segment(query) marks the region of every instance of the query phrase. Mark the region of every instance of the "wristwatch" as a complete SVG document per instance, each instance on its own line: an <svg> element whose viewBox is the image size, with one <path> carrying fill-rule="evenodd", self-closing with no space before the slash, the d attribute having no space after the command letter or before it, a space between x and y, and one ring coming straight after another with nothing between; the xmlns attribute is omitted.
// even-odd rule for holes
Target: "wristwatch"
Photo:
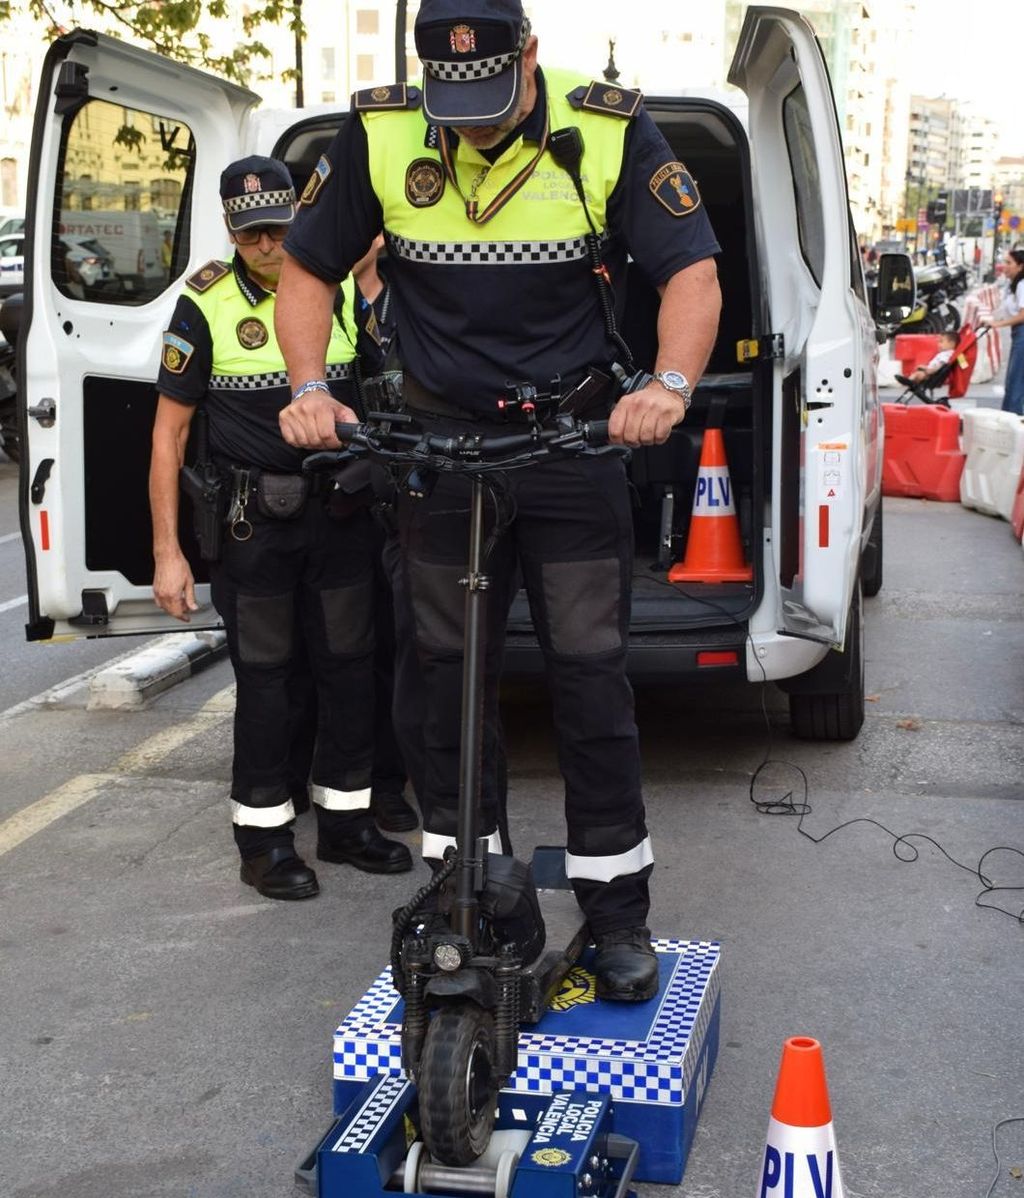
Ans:
<svg viewBox="0 0 1024 1198"><path fill-rule="evenodd" d="M684 412L689 410L692 400L692 392L689 382L681 372L673 370L654 372L653 378L660 383L667 390L681 397L684 403Z"/></svg>

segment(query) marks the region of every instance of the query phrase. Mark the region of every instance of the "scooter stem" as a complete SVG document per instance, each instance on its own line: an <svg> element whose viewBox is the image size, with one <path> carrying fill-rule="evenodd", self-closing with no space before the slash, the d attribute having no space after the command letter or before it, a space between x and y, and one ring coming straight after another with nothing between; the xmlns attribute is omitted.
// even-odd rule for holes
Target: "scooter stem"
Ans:
<svg viewBox="0 0 1024 1198"><path fill-rule="evenodd" d="M466 587L459 793L458 803L456 888L451 917L453 932L469 940L475 952L477 947L478 917L478 888L482 883L484 863L480 856L479 839L483 726L486 591L490 580L483 572L482 550L483 542L484 485L479 475L471 478L471 511L468 574L460 583Z"/></svg>

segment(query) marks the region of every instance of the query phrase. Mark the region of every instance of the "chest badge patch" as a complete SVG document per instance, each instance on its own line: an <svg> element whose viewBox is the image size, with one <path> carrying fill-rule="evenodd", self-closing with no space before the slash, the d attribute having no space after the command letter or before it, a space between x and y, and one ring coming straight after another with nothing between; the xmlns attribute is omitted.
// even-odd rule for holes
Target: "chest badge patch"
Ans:
<svg viewBox="0 0 1024 1198"><path fill-rule="evenodd" d="M254 350L266 345L269 339L269 333L264 323L257 318L252 317L241 320L236 327L236 332L239 342L243 348Z"/></svg>
<svg viewBox="0 0 1024 1198"><path fill-rule="evenodd" d="M658 169L651 179L649 185L651 192L659 202L675 216L686 216L697 209L701 202L700 194L692 177L681 162L671 162Z"/></svg>
<svg viewBox="0 0 1024 1198"><path fill-rule="evenodd" d="M161 358L162 365L173 374L180 374L184 372L194 352L194 346L184 339L169 331L164 331L163 336L163 346Z"/></svg>
<svg viewBox="0 0 1024 1198"><path fill-rule="evenodd" d="M407 169L405 184L405 191L408 202L415 208L424 208L436 204L443 194L445 183L445 176L440 163L435 160L423 158L414 160Z"/></svg>
<svg viewBox="0 0 1024 1198"><path fill-rule="evenodd" d="M299 201L300 205L311 206L317 201L320 192L330 175L332 170L331 164L325 155L321 155L301 194Z"/></svg>

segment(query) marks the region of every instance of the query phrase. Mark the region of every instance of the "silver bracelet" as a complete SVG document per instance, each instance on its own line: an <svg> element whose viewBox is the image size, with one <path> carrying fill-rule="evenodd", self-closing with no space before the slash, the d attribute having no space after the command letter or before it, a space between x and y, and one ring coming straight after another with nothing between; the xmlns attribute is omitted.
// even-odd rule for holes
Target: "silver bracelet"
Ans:
<svg viewBox="0 0 1024 1198"><path fill-rule="evenodd" d="M292 396L292 402L296 401L304 395L313 391L321 391L330 394L330 390L326 380L320 379L308 381L299 387Z"/></svg>

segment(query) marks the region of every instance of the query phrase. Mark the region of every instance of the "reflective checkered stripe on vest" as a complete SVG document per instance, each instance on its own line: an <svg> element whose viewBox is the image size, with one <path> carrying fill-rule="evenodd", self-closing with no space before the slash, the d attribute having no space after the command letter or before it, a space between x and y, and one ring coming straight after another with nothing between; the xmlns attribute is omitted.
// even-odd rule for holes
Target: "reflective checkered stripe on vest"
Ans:
<svg viewBox="0 0 1024 1198"><path fill-rule="evenodd" d="M209 389L227 391L262 390L288 386L288 377L275 333L273 303L264 301L253 307L239 289L233 274L229 274L203 293L187 292L207 320L213 346L213 361ZM355 283L351 275L342 286L346 327L344 331L337 320L332 321L331 334L327 352L327 380L347 379L352 375L352 362L356 358L354 316ZM249 348L243 345L239 330L246 321L259 322L255 342L266 336L266 343Z"/></svg>
<svg viewBox="0 0 1024 1198"><path fill-rule="evenodd" d="M424 147L424 116L419 109L361 113L368 137L370 173L375 192L382 200L389 250L412 264L485 265L510 264L539 265L588 259L584 236L589 230L584 212L569 175L546 151L520 190L486 222L478 225L467 219L464 197L474 197L481 213L508 187L536 153L536 145L519 143L492 166L478 152L461 140L454 155L459 191L447 179L440 200L417 208L407 196L407 173L413 162L436 163L443 169L440 151ZM599 233L606 227L606 206L620 172L628 121L573 108L565 94L587 81L571 73L544 68L551 131L574 125L580 128L584 142L583 179L590 214Z"/></svg>

